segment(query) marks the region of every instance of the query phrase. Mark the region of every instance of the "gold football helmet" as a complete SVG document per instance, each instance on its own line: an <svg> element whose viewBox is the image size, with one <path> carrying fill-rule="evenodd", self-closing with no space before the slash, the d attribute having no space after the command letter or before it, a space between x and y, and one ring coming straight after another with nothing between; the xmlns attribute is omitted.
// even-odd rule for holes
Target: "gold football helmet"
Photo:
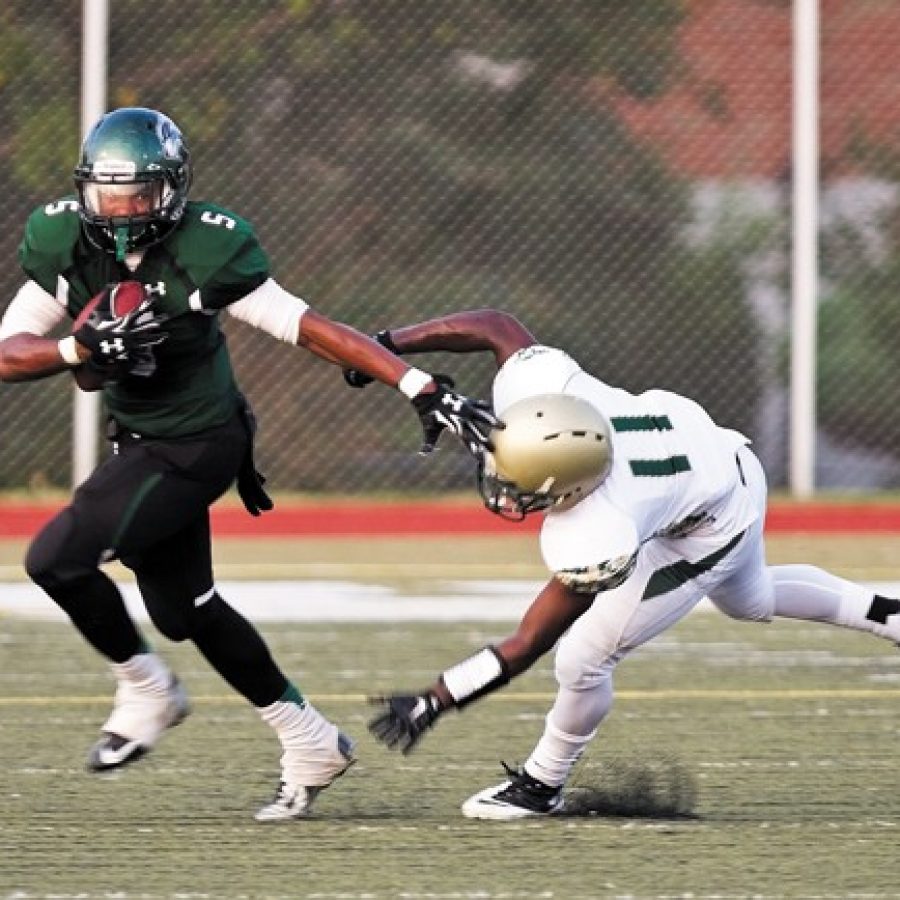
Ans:
<svg viewBox="0 0 900 900"><path fill-rule="evenodd" d="M612 463L612 448L609 423L599 410L585 400L568 394L555 393L531 396L513 403L501 416L506 428L492 431L493 453L485 453L479 473L479 489L485 505L490 511L509 519L521 519L529 513L557 506L565 508L572 506L599 486L609 473Z"/></svg>

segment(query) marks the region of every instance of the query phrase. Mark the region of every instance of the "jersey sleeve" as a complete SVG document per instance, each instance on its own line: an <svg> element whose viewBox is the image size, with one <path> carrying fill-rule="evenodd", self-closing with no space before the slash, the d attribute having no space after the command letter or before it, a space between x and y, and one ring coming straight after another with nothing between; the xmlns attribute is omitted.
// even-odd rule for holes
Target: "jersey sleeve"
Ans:
<svg viewBox="0 0 900 900"><path fill-rule="evenodd" d="M72 198L64 198L36 209L28 218L23 239L18 250L19 263L26 275L48 293L56 297L59 277L72 265L74 245L77 241L80 227L77 202Z"/></svg>
<svg viewBox="0 0 900 900"><path fill-rule="evenodd" d="M263 250L254 236L246 241L226 264L216 271L200 289L201 308L207 310L220 310L240 300L266 282L269 276L269 265Z"/></svg>
<svg viewBox="0 0 900 900"><path fill-rule="evenodd" d="M189 274L196 289L190 300L191 308L197 311L219 311L242 299L266 282L270 274L269 262L250 223L232 213L210 204L190 205L184 221L177 231L177 261Z"/></svg>
<svg viewBox="0 0 900 900"><path fill-rule="evenodd" d="M639 541L636 524L631 518L599 494L595 492L568 510L550 513L544 520L540 538L541 550L545 563L558 579L576 592L594 594L617 587L626 581L636 566Z"/></svg>

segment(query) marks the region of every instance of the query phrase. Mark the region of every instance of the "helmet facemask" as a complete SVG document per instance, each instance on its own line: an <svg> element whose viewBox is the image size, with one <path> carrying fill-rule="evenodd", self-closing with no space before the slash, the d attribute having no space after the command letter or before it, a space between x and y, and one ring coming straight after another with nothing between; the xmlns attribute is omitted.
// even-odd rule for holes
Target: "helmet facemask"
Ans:
<svg viewBox="0 0 900 900"><path fill-rule="evenodd" d="M512 521L521 521L529 513L547 509L556 504L557 498L551 493L552 479L548 479L544 489L530 492L519 489L514 482L505 479L498 474L493 455L487 451L480 461L478 472L478 488L484 504L487 509L505 519Z"/></svg>
<svg viewBox="0 0 900 900"><path fill-rule="evenodd" d="M162 176L133 181L112 181L86 180L78 183L80 207L83 221L91 227L87 230L88 238L102 249L113 249L120 260L125 253L153 244L164 238L178 219L172 215L173 191ZM102 245L96 242L98 230L103 236ZM132 210L126 209L130 203Z"/></svg>
<svg viewBox="0 0 900 900"><path fill-rule="evenodd" d="M612 450L609 425L604 416L588 402L575 396L557 393L527 397L512 404L501 417L507 427L492 432L493 452L484 454L478 473L478 487L484 503L489 510L504 518L519 521L530 513L554 508L565 509L576 504L599 486L609 473L612 463Z"/></svg>

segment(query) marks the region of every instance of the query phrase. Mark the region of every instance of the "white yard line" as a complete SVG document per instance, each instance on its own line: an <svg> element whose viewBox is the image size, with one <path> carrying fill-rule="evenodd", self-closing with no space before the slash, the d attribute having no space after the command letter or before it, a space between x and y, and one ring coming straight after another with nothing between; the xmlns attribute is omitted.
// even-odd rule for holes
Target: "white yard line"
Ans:
<svg viewBox="0 0 900 900"><path fill-rule="evenodd" d="M517 621L542 585L542 580L485 580L430 581L426 590L397 589L383 584L349 581L319 580L265 581L220 581L217 586L222 596L245 616L255 622L306 621L360 622L379 621ZM45 621L65 621L65 615L39 588L27 582L0 583L0 614ZM121 582L120 586L130 611L137 621L146 622L147 616L133 582ZM900 582L872 582L870 588L889 596L900 595ZM697 609L712 608L706 600Z"/></svg>

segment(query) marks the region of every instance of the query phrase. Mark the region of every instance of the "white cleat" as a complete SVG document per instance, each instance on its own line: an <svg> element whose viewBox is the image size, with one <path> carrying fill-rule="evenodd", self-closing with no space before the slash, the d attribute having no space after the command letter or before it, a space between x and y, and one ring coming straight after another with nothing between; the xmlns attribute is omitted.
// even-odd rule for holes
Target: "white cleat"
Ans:
<svg viewBox="0 0 900 900"><path fill-rule="evenodd" d="M308 816L315 798L337 778L349 769L356 761L352 754L354 745L352 739L338 731L336 746L328 751L329 757L324 766L320 766L322 773L316 780L323 778L320 784L304 785L295 784L283 777L279 784L272 802L260 809L255 815L256 822L271 822L295 820ZM283 769L286 774L294 761L290 757L300 752L296 750L287 751L282 759Z"/></svg>
<svg viewBox="0 0 900 900"><path fill-rule="evenodd" d="M180 681L174 675L166 691L123 680L118 684L112 713L102 729L101 737L91 749L86 767L92 772L103 772L121 767L137 760L150 751L165 731L181 723L191 711L186 692Z"/></svg>

